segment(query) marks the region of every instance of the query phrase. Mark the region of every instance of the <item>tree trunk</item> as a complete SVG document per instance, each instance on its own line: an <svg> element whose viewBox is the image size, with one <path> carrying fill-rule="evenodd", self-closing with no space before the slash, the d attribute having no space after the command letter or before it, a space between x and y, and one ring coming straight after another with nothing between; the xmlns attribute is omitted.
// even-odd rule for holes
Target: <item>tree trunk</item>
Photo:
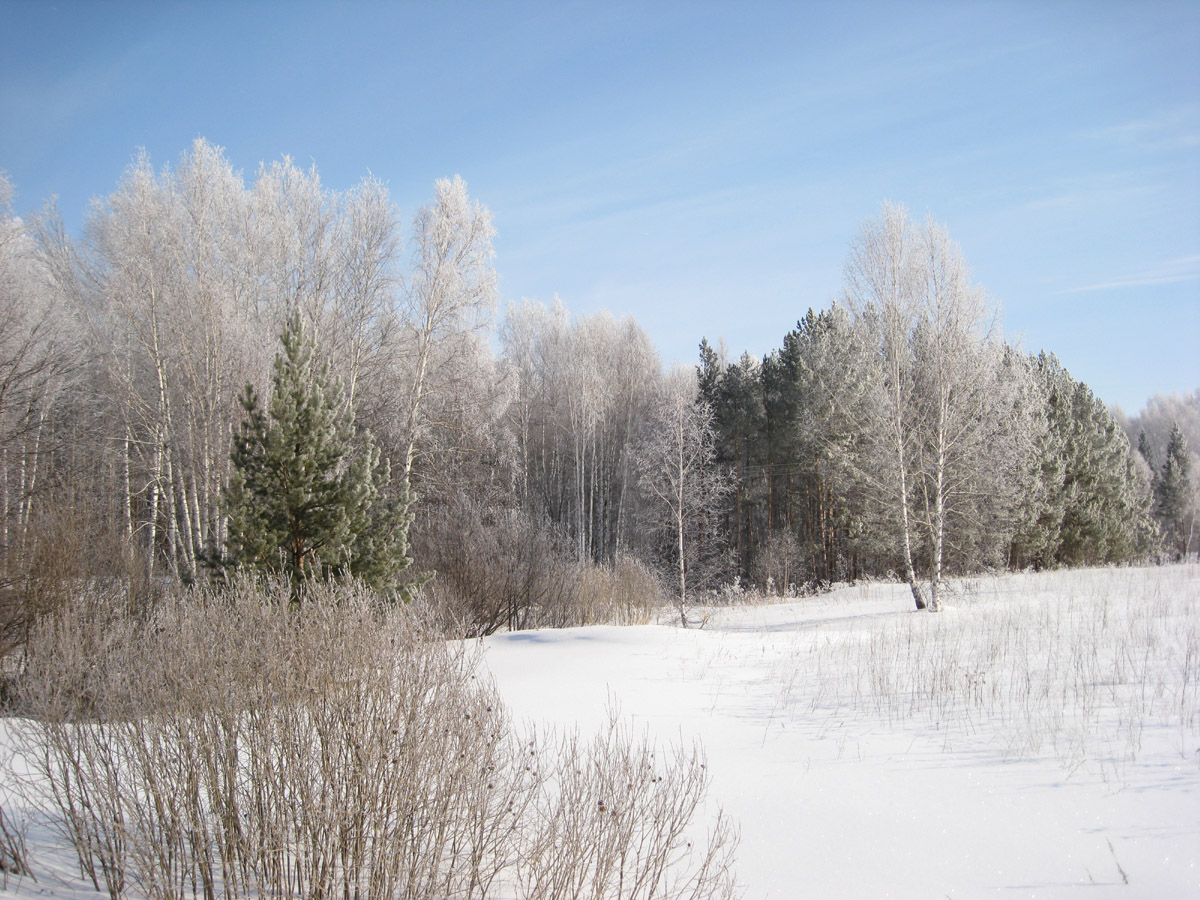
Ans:
<svg viewBox="0 0 1200 900"><path fill-rule="evenodd" d="M902 535L905 576L915 603L917 610L924 610L927 605L916 578L912 561L911 528L908 505L908 492L906 466L902 432L897 428L897 440L899 467L900 501L902 520Z"/></svg>
<svg viewBox="0 0 1200 900"><path fill-rule="evenodd" d="M937 612L941 610L941 578L943 559L945 516L945 490L946 448L945 429L943 425L938 432L938 453L935 477L935 491L933 517L933 550L930 611Z"/></svg>
<svg viewBox="0 0 1200 900"><path fill-rule="evenodd" d="M677 542L679 581L679 611L681 619L681 626L686 628L688 624L686 610L686 574L685 551L685 522L684 517L685 483L686 466L684 460L684 433L682 417L680 415L677 444L678 454L678 485L676 498L677 506Z"/></svg>
<svg viewBox="0 0 1200 900"><path fill-rule="evenodd" d="M161 456L160 445L156 442L154 453L154 465L149 487L150 494L147 527L148 537L147 559L146 563L148 579L152 579L154 574L158 521L159 499L159 489L161 477Z"/></svg>

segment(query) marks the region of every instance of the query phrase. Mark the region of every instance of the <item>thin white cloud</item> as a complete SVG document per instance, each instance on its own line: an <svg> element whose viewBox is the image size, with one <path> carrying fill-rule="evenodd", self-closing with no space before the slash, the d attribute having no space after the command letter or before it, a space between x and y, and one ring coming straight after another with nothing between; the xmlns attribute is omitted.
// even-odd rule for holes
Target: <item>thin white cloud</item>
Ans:
<svg viewBox="0 0 1200 900"><path fill-rule="evenodd" d="M1192 255L1164 262L1156 267L1134 275L1117 278L1102 282L1057 291L1056 295L1064 295L1160 285L1200 280L1200 255Z"/></svg>
<svg viewBox="0 0 1200 900"><path fill-rule="evenodd" d="M1046 187L1046 192L1041 196L1032 197L1024 203L1022 208L1030 212L1049 210L1066 210L1074 207L1093 206L1098 203L1111 204L1116 203L1129 204L1156 193L1161 193L1167 186L1159 172L1152 168L1145 167L1123 170L1097 171L1077 176L1058 178Z"/></svg>
<svg viewBox="0 0 1200 900"><path fill-rule="evenodd" d="M1152 116L1122 123L1091 132L1087 135L1093 139L1146 150L1192 149L1200 145L1200 105L1191 104L1160 112Z"/></svg>

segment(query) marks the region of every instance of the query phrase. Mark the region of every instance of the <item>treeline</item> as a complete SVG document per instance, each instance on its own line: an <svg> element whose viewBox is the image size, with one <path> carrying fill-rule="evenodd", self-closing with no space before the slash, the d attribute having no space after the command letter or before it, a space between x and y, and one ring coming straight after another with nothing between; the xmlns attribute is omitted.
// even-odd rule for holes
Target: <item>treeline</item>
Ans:
<svg viewBox="0 0 1200 900"><path fill-rule="evenodd" d="M970 279L960 251L936 222L914 223L903 209L886 205L879 219L866 224L850 248L843 297L823 312L809 311L776 349L760 360L745 354L734 362L705 342L701 346L699 394L714 413L719 461L734 471L736 487L721 512L738 575L779 591L893 571L910 582L917 606L937 605L942 574L990 568L1052 567L1129 562L1163 550L1177 559L1186 555L1193 541L1197 498L1186 437L1177 422L1196 421L1197 398L1153 403L1148 409L1137 452L1112 412L1049 353L1027 356L1002 340L993 308Z"/></svg>
<svg viewBox="0 0 1200 900"><path fill-rule="evenodd" d="M889 208L858 237L848 262L846 298L821 313L810 312L770 355L731 361L704 343L698 366L665 372L650 339L634 320L603 315L572 318L559 302L516 301L500 316L490 216L458 179L443 181L406 229L383 184L371 178L338 193L288 159L262 166L250 182L233 169L220 149L199 139L175 165L158 171L141 155L89 213L80 238L70 236L53 210L18 219L7 180L0 180L0 591L7 645L18 644L32 617L84 580L118 580L135 596L167 581L205 581L230 544L227 488L245 384L267 399L284 324L302 317L360 435L390 470L391 502L414 496L410 577L437 572L424 590L466 631L572 623L599 616L639 617L665 584L682 602L697 588L747 581L777 590L892 571L937 591L943 571L1124 561L1156 549L1151 485L1158 482L1102 403L1049 356L1030 358L1005 345L991 325L989 308L945 233Z"/></svg>
<svg viewBox="0 0 1200 900"><path fill-rule="evenodd" d="M1154 502L1153 513L1161 533L1164 549L1176 558L1184 558L1200 550L1200 537L1196 531L1197 513L1200 509L1200 480L1193 475L1200 465L1200 388L1188 394L1153 397L1136 417L1130 420L1119 409L1114 412L1133 444L1150 469Z"/></svg>
<svg viewBox="0 0 1200 900"><path fill-rule="evenodd" d="M721 459L736 470L738 490L725 511L739 575L760 586L769 579L778 590L901 571L900 526L887 522L888 506L862 449L861 422L834 423L822 418L821 395L803 390L803 379L821 340L844 340L853 322L843 307L809 313L778 349L761 361L745 355L736 362L723 361L706 343L703 384L717 415ZM1001 496L972 487L961 490L964 508L945 562L955 572L967 572L984 568L1035 568L1127 562L1144 557L1158 547L1151 513L1150 475L1105 406L1086 385L1073 379L1052 354L1024 357L1010 348L1007 373L1024 391L1035 430L1023 436L1023 456L996 460L1008 480ZM924 495L918 492L913 517L923 513Z"/></svg>

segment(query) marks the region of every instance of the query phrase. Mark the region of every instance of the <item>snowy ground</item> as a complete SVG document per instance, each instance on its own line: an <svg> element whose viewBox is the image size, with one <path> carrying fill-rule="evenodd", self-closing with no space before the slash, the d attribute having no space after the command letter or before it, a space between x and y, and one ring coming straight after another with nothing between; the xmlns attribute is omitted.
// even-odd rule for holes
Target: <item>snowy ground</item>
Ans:
<svg viewBox="0 0 1200 900"><path fill-rule="evenodd" d="M739 877L746 900L801 898L1200 898L1200 566L1003 576L960 584L944 615L918 614L902 586L868 584L794 602L713 610L703 630L673 626L601 627L497 635L482 642L484 659L517 721L596 730L613 710L662 741L702 744L712 776L710 798L740 823ZM1 894L65 898L90 895L76 879L70 850L49 845L37 826L30 833L39 882L10 880Z"/></svg>
<svg viewBox="0 0 1200 900"><path fill-rule="evenodd" d="M501 635L486 640L486 662L516 718L595 729L611 706L664 740L701 741L712 773L711 798L741 822L738 874L747 900L799 898L1197 898L1200 887L1200 566L1009 576L966 584L942 617L916 613L901 585L865 585L786 604L716 610L702 631L669 626L603 627Z"/></svg>

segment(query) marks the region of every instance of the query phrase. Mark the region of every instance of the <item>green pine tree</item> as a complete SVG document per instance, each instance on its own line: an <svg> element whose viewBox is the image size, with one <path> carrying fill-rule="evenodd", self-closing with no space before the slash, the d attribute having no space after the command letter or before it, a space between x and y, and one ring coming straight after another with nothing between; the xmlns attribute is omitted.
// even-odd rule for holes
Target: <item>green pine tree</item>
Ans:
<svg viewBox="0 0 1200 900"><path fill-rule="evenodd" d="M1150 514L1150 489L1132 459L1129 440L1103 404L1085 383L1075 381L1052 354L1042 354L1033 361L1045 395L1048 435L1043 443L1039 488L1043 493L1035 519L1017 539L1039 549L1027 561L1039 565L1090 565L1133 561L1152 550L1155 539Z"/></svg>
<svg viewBox="0 0 1200 900"><path fill-rule="evenodd" d="M1138 446L1138 450L1152 473L1157 473L1157 469L1154 461L1152 448L1145 431L1143 430L1139 432Z"/></svg>
<svg viewBox="0 0 1200 900"><path fill-rule="evenodd" d="M409 565L407 533L411 518L411 495L406 481L394 500L384 497L391 475L368 434L357 435L339 384L329 374L328 365L316 363L316 342L297 313L286 323L273 367L272 396L265 412L252 385L247 384L239 401L246 415L235 435L231 457L233 472L223 498L228 521L225 566L280 574L292 584L296 597L306 581L353 576L384 592L395 590L399 574Z"/></svg>
<svg viewBox="0 0 1200 900"><path fill-rule="evenodd" d="M1167 548L1178 558L1183 558L1187 552L1195 516L1194 501L1191 482L1191 462L1186 439L1176 422L1170 434L1164 460L1154 484L1155 500L1154 512L1163 529Z"/></svg>

